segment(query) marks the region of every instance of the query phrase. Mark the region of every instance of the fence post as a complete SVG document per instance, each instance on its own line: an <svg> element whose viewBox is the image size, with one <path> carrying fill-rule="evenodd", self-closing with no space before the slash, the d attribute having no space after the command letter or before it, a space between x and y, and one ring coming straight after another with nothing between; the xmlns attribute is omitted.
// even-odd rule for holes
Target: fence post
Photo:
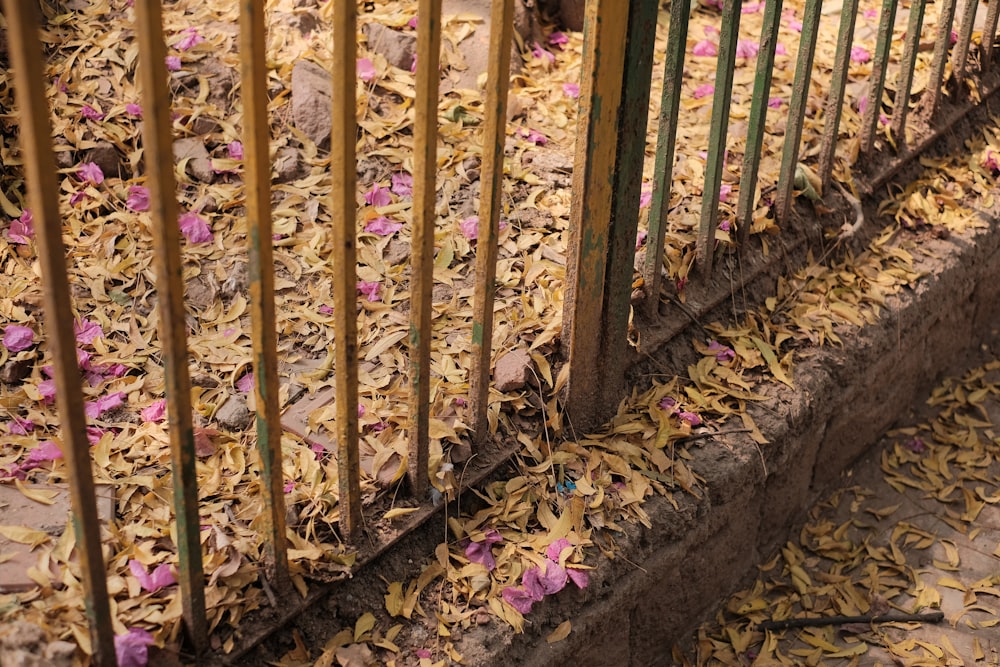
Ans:
<svg viewBox="0 0 1000 667"><path fill-rule="evenodd" d="M490 376L495 295L495 281L504 166L506 131L506 121L514 0L495 0L492 4L489 60L486 86L485 121L482 139L482 172L478 234L476 248L476 272L472 342L472 366L470 370L470 409L475 445L481 444L487 436Z"/></svg>
<svg viewBox="0 0 1000 667"><path fill-rule="evenodd" d="M166 49L162 31L161 7L159 2L143 2L135 4L139 52L139 68L144 114L143 143L143 160L148 176L154 239L154 263L159 301L157 307L168 407L168 430L170 442L182 611L188 633L197 654L203 654L208 646L203 567L200 538L200 528L184 303L184 295L171 130L172 126L170 97L167 85Z"/></svg>
<svg viewBox="0 0 1000 667"><path fill-rule="evenodd" d="M570 372L565 400L575 428L584 429L597 422L607 407L601 404L607 383L617 386L623 379L625 370L605 360L606 308L606 289L609 270L615 176L628 18L628 12L621 11L620 0L595 0L587 4L584 28L584 56L572 194L569 247L567 253L567 291L563 319L563 343L567 345Z"/></svg>
<svg viewBox="0 0 1000 667"><path fill-rule="evenodd" d="M59 205L58 173L52 149L52 129L44 91L44 55L39 41L38 4L15 0L4 0L4 10L8 25L9 51L16 84L15 94L21 131L19 140L23 153L28 196L37 230L36 241L42 271L45 325L49 332L46 342L52 354L57 406L61 424L62 447L70 478L71 519L76 540L94 664L100 667L116 665L113 630L93 477L80 373L74 341L73 320Z"/></svg>
<svg viewBox="0 0 1000 667"><path fill-rule="evenodd" d="M287 587L288 579L283 482L278 370L271 205L269 138L265 13L264 0L242 0L240 15L240 50L244 129L247 140L244 187L250 241L249 264L254 381L256 412L257 447L261 461L261 485L264 508L262 519L268 578L282 591Z"/></svg>

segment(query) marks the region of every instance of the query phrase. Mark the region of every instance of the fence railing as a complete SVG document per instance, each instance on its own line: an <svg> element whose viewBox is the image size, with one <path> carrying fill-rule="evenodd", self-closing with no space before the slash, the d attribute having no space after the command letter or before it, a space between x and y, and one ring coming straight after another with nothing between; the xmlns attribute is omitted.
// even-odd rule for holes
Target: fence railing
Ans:
<svg viewBox="0 0 1000 667"><path fill-rule="evenodd" d="M663 269L691 7L688 2L672 2L665 53L655 52L659 0L610 0L588 2L573 189L562 342L570 373L562 403L580 426L602 418L622 395L629 356L627 334L633 307L634 265L654 63L662 61L663 73L646 259L639 272L646 296L639 310L655 320L663 289ZM5 0L4 7L20 112L20 140L44 283L45 310L76 534L95 665L115 664L114 640L77 357L49 111L42 86L44 62L36 6L19 0ZM170 96L160 4L143 0L134 3L144 115L143 155L151 202L162 358L166 380L180 589L187 637L197 655L208 649L194 438L171 128ZM290 590L281 459L281 433L272 237L265 12L263 0L240 0L240 38L253 356L267 580L282 595ZM356 2L336 2L333 9L331 191L333 217L336 411L340 530L345 540L356 539L362 523L358 413L358 330L354 314L356 298ZM425 501L428 485L431 349L441 0L419 0L414 138L413 250L409 326L409 433L407 485L416 500ZM484 122L469 406L475 444L487 439L495 284L505 142L513 0L494 1ZM907 148L907 116L924 17L924 0L911 2L888 131L881 121L898 0L884 0L858 149L863 155L892 146L902 160L927 143ZM698 280L712 280L742 2L723 2L715 84L695 256ZM735 221L735 249L749 253L751 224L760 199L758 180L782 2L770 0L765 5L743 156ZM791 223L801 145L822 8L821 0L806 0L773 208L780 222ZM844 1L816 171L825 187L831 183L840 133L858 0ZM920 96L925 120L934 125L948 62L956 0L945 0L937 26L931 76ZM970 59L977 2L966 2L951 56L952 81L966 80L978 74ZM983 72L990 66L1000 0L990 0L978 57Z"/></svg>

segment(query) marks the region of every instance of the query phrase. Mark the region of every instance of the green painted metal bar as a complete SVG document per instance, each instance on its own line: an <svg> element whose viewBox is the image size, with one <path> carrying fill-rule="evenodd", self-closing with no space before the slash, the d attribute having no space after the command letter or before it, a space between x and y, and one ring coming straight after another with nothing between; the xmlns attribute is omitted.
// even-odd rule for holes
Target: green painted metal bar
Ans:
<svg viewBox="0 0 1000 667"><path fill-rule="evenodd" d="M818 172L823 184L823 192L827 190L830 184L838 139L847 81L849 73L849 64L858 9L858 0L845 0L841 10L841 20L839 29L830 89L825 109L825 121L819 157Z"/></svg>
<svg viewBox="0 0 1000 667"><path fill-rule="evenodd" d="M250 245L249 250L250 307L252 327L253 362L255 386L257 446L261 462L261 486L264 509L260 517L266 557L266 575L280 591L286 589L289 582L285 530L286 526L283 483L277 347L271 205L268 105L265 13L264 0L240 0L240 52L244 131L246 141L245 164L245 193Z"/></svg>
<svg viewBox="0 0 1000 667"><path fill-rule="evenodd" d="M956 0L944 0L940 10L937 33L931 67L931 73L926 88L928 95L928 114L933 117L940 103L947 54L950 44L950 40L956 5Z"/></svg>
<svg viewBox="0 0 1000 667"><path fill-rule="evenodd" d="M499 0L492 3L489 60L484 110L485 120L482 138L482 170L478 236L476 248L476 280L472 337L472 366L470 370L470 408L475 445L482 443L488 435L488 411L494 315L496 266L498 254L499 224L502 207L502 191L506 134L506 115L510 73L510 61L514 0Z"/></svg>
<svg viewBox="0 0 1000 667"><path fill-rule="evenodd" d="M897 147L901 148L906 142L905 126L911 95L912 83L925 9L925 0L913 0L910 7L906 38L899 77L896 88L896 100L890 127Z"/></svg>
<svg viewBox="0 0 1000 667"><path fill-rule="evenodd" d="M983 54L981 68L984 73L989 70L992 65L994 47L996 39L996 33L998 21L1000 17L1000 0L990 0L988 6L987 13L983 30L982 47Z"/></svg>
<svg viewBox="0 0 1000 667"><path fill-rule="evenodd" d="M669 208L681 92L690 9L684 2L672 2L665 58L665 67L657 134L657 141L652 198L648 221L647 251L643 273L646 296L645 308L648 314L655 315L659 302L666 227Z"/></svg>
<svg viewBox="0 0 1000 667"><path fill-rule="evenodd" d="M625 389L625 379L628 326L635 259L640 197L647 137L647 126L658 8L658 0L630 0L628 27L625 43L623 88L621 95L616 166L614 180L605 295L604 320L601 333L604 363L600 366L601 412L616 406Z"/></svg>
<svg viewBox="0 0 1000 667"><path fill-rule="evenodd" d="M780 24L782 0L770 0L765 5L749 120L740 183L740 189L737 210L737 244L741 252L745 247L749 237L749 231L752 224L759 168L762 152L775 52Z"/></svg>
<svg viewBox="0 0 1000 667"><path fill-rule="evenodd" d="M733 81L742 5L742 0L725 0L722 11L722 20L710 130L708 155L705 173L701 215L696 246L696 259L698 272L704 280L712 275L715 233L718 218L722 173L725 160Z"/></svg>
<svg viewBox="0 0 1000 667"><path fill-rule="evenodd" d="M70 477L71 519L76 540L86 616L88 620L93 664L102 667L116 665L116 658L104 559L101 544L101 525L97 508L80 373L78 365L73 327L72 299L68 279L59 205L59 178L53 151L50 115L45 98L45 59L39 38L38 5L20 0L5 0L3 6L7 23L8 51L13 68L20 133L18 141L22 150L29 201L35 225L38 256L42 275L46 344L52 356L57 406L61 424L61 447Z"/></svg>
<svg viewBox="0 0 1000 667"><path fill-rule="evenodd" d="M337 256L334 266L335 355L335 380L339 501L339 525L345 537L350 540L359 533L362 521L360 486L358 403L357 281L356 268L356 144L357 140L356 117L356 2L339 2L334 5L333 28L333 47L331 159L332 186L333 243Z"/></svg>
<svg viewBox="0 0 1000 667"><path fill-rule="evenodd" d="M409 335L410 355L410 385L409 412L410 416L408 478L411 490L416 497L422 500L428 489L430 378L430 345L432 337L432 299L436 185L437 114L441 29L441 0L419 0L418 12L417 61L414 144L413 246L411 288L411 311Z"/></svg>
<svg viewBox="0 0 1000 667"><path fill-rule="evenodd" d="M570 369L566 398L567 407L576 429L583 429L600 410L596 371L602 364L599 332L602 326L615 165L628 12L621 11L620 0L595 0L587 4L584 25L584 49L570 220L570 235L567 253L567 291L563 316L563 342L567 344Z"/></svg>
<svg viewBox="0 0 1000 667"><path fill-rule="evenodd" d="M182 271L171 130L172 124L160 2L140 2L135 4L139 53L139 70L144 113L143 130L143 157L148 176L154 239L154 263L158 297L159 333L163 358L168 408L168 431L170 441L182 611L187 632L197 654L204 654L208 643L197 485L184 302L184 284Z"/></svg>
<svg viewBox="0 0 1000 667"><path fill-rule="evenodd" d="M872 68L872 74L868 91L868 105L863 115L860 143L860 152L866 154L870 152L873 146L881 114L883 94L898 0L884 0L880 16L879 28Z"/></svg>
<svg viewBox="0 0 1000 667"><path fill-rule="evenodd" d="M776 196L777 217L781 221L787 220L791 207L794 178L797 165L804 119L808 98L812 67L818 33L821 6L822 0L807 0L803 18L803 22L789 111Z"/></svg>
<svg viewBox="0 0 1000 667"><path fill-rule="evenodd" d="M979 0L966 0L963 9L957 40L953 54L952 68L956 80L963 80L966 74L967 61Z"/></svg>

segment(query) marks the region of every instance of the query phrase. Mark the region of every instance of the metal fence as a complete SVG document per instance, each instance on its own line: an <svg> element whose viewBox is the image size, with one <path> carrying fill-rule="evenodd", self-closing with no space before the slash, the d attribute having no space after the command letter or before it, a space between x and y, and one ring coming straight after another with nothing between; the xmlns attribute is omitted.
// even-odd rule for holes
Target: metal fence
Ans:
<svg viewBox="0 0 1000 667"><path fill-rule="evenodd" d="M666 53L654 53L658 0L595 0L588 2L573 189L562 344L569 368L563 404L580 425L600 420L622 395L629 352L626 339L633 306L634 265L653 61L664 60L647 254L640 272L646 301L639 306L650 319L657 317L689 23L690 3L672 2ZM35 219L64 455L70 472L72 505L95 665L115 663L114 639L74 335L49 114L42 87L44 61L38 35L37 6L18 0L3 2L17 87L26 180ZM171 137L170 100L159 2L135 2L144 121L144 157L152 207L162 358L165 369L183 618L193 651L205 655L208 645L191 400ZM269 132L264 0L240 0L240 35L244 112L246 211L248 221L257 435L265 512L266 576L279 595L290 592L282 482L270 186ZM416 499L425 499L428 485L432 281L441 0L420 0L415 108L412 292L409 331L410 428L407 485ZM482 147L482 182L475 286L470 405L476 444L487 439L494 303L513 0L494 1ZM333 11L333 93L331 157L335 260L334 308L337 313L353 313L356 296L356 3L337 1ZM907 114L924 13L924 0L911 2L889 133L878 134L898 0L884 0L860 141L861 154L886 149L890 137L900 161L921 151L929 138L906 145ZM696 256L697 279L711 280L742 0L726 0L724 4ZM357 324L351 317L337 317L335 332L340 528L345 540L356 538L362 519L359 485ZM765 6L736 212L735 248L748 251L782 0L768 0ZM932 127L936 124L950 48L952 80L965 84L991 63L1000 0L989 1L977 69L970 58L977 2L964 5L954 46L950 47L956 0L945 0L935 39L931 79L921 96L923 120ZM792 220L795 179L821 12L821 0L806 1L774 206L779 221ZM845 0L816 170L825 186L831 182L858 0Z"/></svg>

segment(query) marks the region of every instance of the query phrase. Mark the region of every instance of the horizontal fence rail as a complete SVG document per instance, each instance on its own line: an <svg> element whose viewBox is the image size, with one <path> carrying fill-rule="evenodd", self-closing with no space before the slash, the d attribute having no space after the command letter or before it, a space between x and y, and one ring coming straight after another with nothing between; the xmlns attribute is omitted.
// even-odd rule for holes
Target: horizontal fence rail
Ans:
<svg viewBox="0 0 1000 667"><path fill-rule="evenodd" d="M990 1L978 50L974 28L978 3L965 2L953 47L956 0L939 3L928 82L914 93L918 55L927 17L923 0L908 3L906 26L896 26L900 0L882 2L865 109L852 109L847 93L859 0L843 2L830 81L822 99L815 98L815 54L824 23L822 0L805 0L784 131L776 138L766 128L783 17L781 0L765 2L760 37L749 46L741 35L742 0L721 2L714 82L705 163L689 263L693 283L720 281L724 257L747 258L753 250L753 224L766 212L780 225L796 225L803 170L815 170L823 189L847 181L839 176L852 151L911 157L927 143L906 140L912 100L932 127L941 118L944 93L952 104L973 104L964 91L992 67L999 0ZM560 342L569 378L559 399L579 430L606 418L624 393L631 327L654 324L679 290L665 279L664 264L677 203L673 200L692 9L688 3L671 2L664 53L657 50L658 0L631 0L625 12L620 0L593 0L587 4L566 262L566 295ZM185 305L184 258L180 239L167 54L160 3L140 1L134 7L143 108L142 164L149 193L160 348L166 396L176 557L187 649L201 659L210 653L203 544ZM15 80L28 196L35 219L63 452L69 475L76 540L93 664L115 665L115 626L102 547L82 390L74 343L72 299L63 243L50 114L41 85L43 60L35 6L16 0L3 0ZM265 0L239 0L239 15L245 199L256 436L261 514L254 520L263 544L263 583L275 606L300 608L316 599L295 588L284 485L272 200ZM358 243L358 5L337 1L332 7L330 156L334 375L338 540L371 558L379 550L364 546L366 515L362 507L359 410ZM406 340L408 365L405 484L422 520L433 513L431 465L434 310L441 93L442 1L418 0L412 154L413 175L412 236ZM491 449L490 419L497 280L504 177L514 0L493 2L481 143L482 172L478 208L468 395L469 447L488 462L464 486L482 477L513 453L511 445ZM750 53L757 57L744 136L732 136L736 61ZM760 169L766 144L780 142L780 168L775 182L763 182ZM653 153L648 221L641 219L642 182L647 152ZM720 200L730 181L739 185L735 212L721 213ZM738 178L729 173L727 145L744 142ZM856 147L843 139L842 119L861 116ZM645 258L637 264L636 241L643 223L648 233ZM899 31L907 31L897 68L892 49ZM650 106L656 109L654 145L647 143ZM803 151L807 132L819 141L817 151Z"/></svg>

